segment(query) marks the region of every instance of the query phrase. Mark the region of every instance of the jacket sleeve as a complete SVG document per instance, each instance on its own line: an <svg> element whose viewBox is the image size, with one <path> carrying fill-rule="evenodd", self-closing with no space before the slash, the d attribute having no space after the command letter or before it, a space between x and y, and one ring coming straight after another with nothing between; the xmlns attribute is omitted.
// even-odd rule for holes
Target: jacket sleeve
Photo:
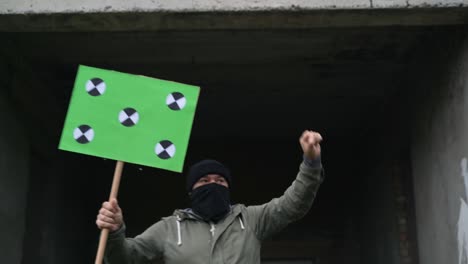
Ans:
<svg viewBox="0 0 468 264"><path fill-rule="evenodd" d="M256 235L259 240L264 240L285 227L292 222L301 218L309 211L323 178L324 174L322 166L320 162L313 167L305 161L301 163L299 171L296 178L292 184L281 197L275 198L266 204L247 207L247 214L248 220Z"/></svg>
<svg viewBox="0 0 468 264"><path fill-rule="evenodd" d="M154 261L162 258L163 253L166 229L164 221L159 221L150 227L141 234L133 238L125 238L125 225L123 225L121 229L109 235L105 257L105 263L110 264L128 264L153 263Z"/></svg>

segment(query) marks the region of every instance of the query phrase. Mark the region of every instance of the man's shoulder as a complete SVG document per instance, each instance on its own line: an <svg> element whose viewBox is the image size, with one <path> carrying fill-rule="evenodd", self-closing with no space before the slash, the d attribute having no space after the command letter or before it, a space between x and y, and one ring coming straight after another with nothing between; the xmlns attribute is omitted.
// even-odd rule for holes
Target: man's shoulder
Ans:
<svg viewBox="0 0 468 264"><path fill-rule="evenodd" d="M236 211L238 210L242 211L246 209L247 207L246 205L242 204L235 204L231 206L232 210L232 211Z"/></svg>

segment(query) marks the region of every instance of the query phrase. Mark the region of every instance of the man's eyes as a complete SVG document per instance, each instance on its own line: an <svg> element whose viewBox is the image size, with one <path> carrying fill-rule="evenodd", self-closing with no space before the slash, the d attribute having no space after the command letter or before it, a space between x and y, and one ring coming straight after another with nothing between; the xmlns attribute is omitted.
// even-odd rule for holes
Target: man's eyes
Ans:
<svg viewBox="0 0 468 264"><path fill-rule="evenodd" d="M207 183L211 181L207 178L202 178L198 181L202 183ZM215 182L220 183L226 183L226 180L222 178L218 178L220 179L216 179Z"/></svg>

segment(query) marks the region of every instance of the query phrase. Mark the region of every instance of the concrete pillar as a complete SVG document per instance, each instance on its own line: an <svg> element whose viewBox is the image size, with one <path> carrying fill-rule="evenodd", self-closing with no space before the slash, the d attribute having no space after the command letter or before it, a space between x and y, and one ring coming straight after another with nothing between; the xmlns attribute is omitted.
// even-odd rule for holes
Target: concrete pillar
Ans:
<svg viewBox="0 0 468 264"><path fill-rule="evenodd" d="M447 40L441 40L449 45L434 44L438 54L424 54L425 58L431 57L429 64L427 59L417 63L413 68L412 79L416 80L415 85L415 91L412 97L413 110L412 145L412 163L414 182L414 191L420 263L429 264L450 263L467 264L468 260L468 213L462 210L467 207L468 197L468 181L466 161L468 154L468 42L456 41L458 37L454 36Z"/></svg>
<svg viewBox="0 0 468 264"><path fill-rule="evenodd" d="M14 107L8 101L7 95L8 95L10 75L6 72L7 65L2 63L0 66L0 113L2 113L2 122L0 126L0 235L0 248L2 253L0 255L0 263L16 264L20 264L22 260L23 246L23 240L25 229L26 207L26 200L28 188L29 164L29 144L28 139L25 134L25 129L18 113Z"/></svg>

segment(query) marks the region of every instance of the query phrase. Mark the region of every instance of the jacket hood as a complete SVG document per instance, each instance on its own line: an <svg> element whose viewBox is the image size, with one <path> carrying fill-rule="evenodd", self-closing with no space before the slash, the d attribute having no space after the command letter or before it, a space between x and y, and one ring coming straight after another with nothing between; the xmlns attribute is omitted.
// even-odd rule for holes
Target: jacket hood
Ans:
<svg viewBox="0 0 468 264"><path fill-rule="evenodd" d="M173 216L180 220L178 221L189 220L193 220L204 221L202 217L198 215L190 208L185 208L187 209L178 209L173 212ZM242 205L238 204L234 204L236 205L231 205L231 211L227 214L225 218L229 218L234 213L234 217L241 213L242 207Z"/></svg>

